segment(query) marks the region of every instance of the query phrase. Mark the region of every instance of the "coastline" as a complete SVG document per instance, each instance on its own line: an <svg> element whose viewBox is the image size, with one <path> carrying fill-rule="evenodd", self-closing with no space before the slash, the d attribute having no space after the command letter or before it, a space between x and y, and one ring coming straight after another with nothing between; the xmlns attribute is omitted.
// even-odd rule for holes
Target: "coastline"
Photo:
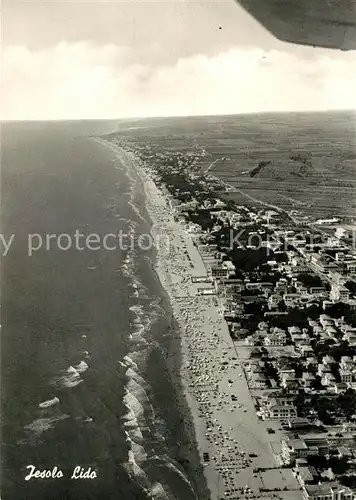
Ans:
<svg viewBox="0 0 356 500"><path fill-rule="evenodd" d="M186 375L186 367L189 362L189 350L184 333L186 327L179 302L176 300L179 287L186 278L181 277L170 268L170 259L172 248L174 253L178 251L181 262L177 263L176 271L180 270L183 275L183 270L187 268L186 256L180 253L181 245L182 228L174 219L171 210L167 205L167 201L163 193L156 185L147 171L142 168L132 153L121 150L120 152L131 164L136 171L143 185L146 201L146 209L151 221L151 232L157 251L156 258L155 271L160 282L169 299L173 313L173 320L175 320L180 331L180 354L179 359L175 360L172 354L171 371L172 376L177 379L174 384L180 386L184 401L181 401L181 408L187 405L183 414L188 410L191 423L188 427L192 440L187 451L188 457L195 443L198 449L201 471L204 475L208 489L202 500L206 500L218 498L215 494L216 486L216 479L211 474L207 474L203 465L203 453L207 446L207 441L203 435L200 423L197 419L198 408L189 388L189 381ZM163 235L168 235L168 248L161 245L160 240ZM200 266L199 271L204 272L204 266ZM199 261L195 262L199 269Z"/></svg>
<svg viewBox="0 0 356 500"><path fill-rule="evenodd" d="M210 496L207 486L204 471L198 451L198 446L194 422L191 407L188 400L181 373L182 359L182 341L181 326L174 313L170 289L166 285L165 275L161 271L161 261L166 257L160 254L160 249L157 241L161 233L156 227L157 219L151 209L149 201L153 202L151 193L147 191L147 181L156 190L160 200L166 204L164 196L147 174L138 166L137 161L133 154L100 137L93 137L94 140L103 146L112 150L122 162L130 162L129 168L133 168L142 186L145 199L145 206L150 224L150 231L155 245L155 257L152 269L164 295L171 316L170 325L170 330L166 337L167 354L166 361L167 370L175 393L173 397L179 410L183 432L180 436L180 440L173 444L175 449L177 462L188 472L189 479L195 487L196 495L196 500L209 500Z"/></svg>
<svg viewBox="0 0 356 500"><path fill-rule="evenodd" d="M152 222L151 233L157 247L156 271L162 285L169 297L174 316L180 326L181 338L181 357L179 377L193 422L195 439L211 499L218 500L224 496L231 499L250 498L277 498L274 493L261 491L264 485L261 477L254 473L254 468L259 467L273 468L277 465L264 424L258 421L239 357L239 353L231 338L225 321L219 312L217 297L198 295L198 284L192 282L192 277L207 274L203 261L189 236L174 218L174 213L168 204L165 196L152 179L149 172L134 155L107 141L101 141L114 150L123 161L128 161L136 171L144 186L147 211ZM163 248L159 243L162 235L168 236L169 246ZM237 395L238 403L233 404L231 395ZM248 455L254 453L257 459L252 460Z"/></svg>

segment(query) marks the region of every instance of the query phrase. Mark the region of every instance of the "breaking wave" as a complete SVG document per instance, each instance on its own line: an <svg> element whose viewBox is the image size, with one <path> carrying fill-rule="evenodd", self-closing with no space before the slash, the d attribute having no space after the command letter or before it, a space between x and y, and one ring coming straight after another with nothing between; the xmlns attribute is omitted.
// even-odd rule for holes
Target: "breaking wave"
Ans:
<svg viewBox="0 0 356 500"><path fill-rule="evenodd" d="M32 422L23 427L27 436L27 439L22 440L17 444L27 443L32 445L36 444L42 433L50 429L54 428L57 422L70 418L70 415L61 413L55 415L50 417L40 417L36 419Z"/></svg>
<svg viewBox="0 0 356 500"><path fill-rule="evenodd" d="M75 368L71 365L64 373L62 376L56 377L50 382L58 388L71 388L76 386L83 382L83 381L80 376L80 372ZM87 367L86 363L85 364Z"/></svg>
<svg viewBox="0 0 356 500"><path fill-rule="evenodd" d="M80 361L77 366L76 364L75 366L75 370L80 374L84 372L89 368L88 364L84 361Z"/></svg>
<svg viewBox="0 0 356 500"><path fill-rule="evenodd" d="M151 494L155 500L169 500L169 497L165 491L161 483L157 482L155 483L154 483L151 489Z"/></svg>

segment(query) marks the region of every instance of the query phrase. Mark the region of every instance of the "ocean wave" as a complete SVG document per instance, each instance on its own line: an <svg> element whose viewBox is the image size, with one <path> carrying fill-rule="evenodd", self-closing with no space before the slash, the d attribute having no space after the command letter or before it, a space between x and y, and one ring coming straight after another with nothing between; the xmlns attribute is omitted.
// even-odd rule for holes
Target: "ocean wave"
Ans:
<svg viewBox="0 0 356 500"><path fill-rule="evenodd" d="M74 366L75 370L80 374L84 372L89 368L88 364L84 361L80 361L77 365Z"/></svg>
<svg viewBox="0 0 356 500"><path fill-rule="evenodd" d="M149 404L149 400L145 390L144 389L141 385L132 378L131 378L126 385L126 389L128 392L128 394L132 394L141 404Z"/></svg>
<svg viewBox="0 0 356 500"><path fill-rule="evenodd" d="M131 428L129 427L125 429L127 429L126 431L128 435L131 440L137 443L142 443L143 441L143 435L141 430L139 426L137 424L136 426Z"/></svg>
<svg viewBox="0 0 356 500"><path fill-rule="evenodd" d="M181 477L181 478L192 490L192 486L190 482L184 473L176 466L170 461L168 457L166 457L166 466L171 470Z"/></svg>
<svg viewBox="0 0 356 500"><path fill-rule="evenodd" d="M139 324L135 326L137 327L137 328L135 332L132 332L129 336L129 340L134 343L136 344L141 343L139 344L144 344L148 345L148 343L143 336L143 334L145 330L145 326L141 324Z"/></svg>
<svg viewBox="0 0 356 500"><path fill-rule="evenodd" d="M142 317L144 314L143 306L138 304L134 304L129 307L130 311L136 314L138 318L139 317Z"/></svg>
<svg viewBox="0 0 356 500"><path fill-rule="evenodd" d="M120 268L125 277L130 278L132 278L132 275L134 271L135 266L134 257L134 252L133 250L129 250L126 255L123 259Z"/></svg>
<svg viewBox="0 0 356 500"><path fill-rule="evenodd" d="M149 491L150 489L150 483L146 474L138 464L137 464L131 451L129 451L129 455L128 462L126 462L123 466L130 476L134 477L137 482L145 491Z"/></svg>
<svg viewBox="0 0 356 500"><path fill-rule="evenodd" d="M146 392L145 388L147 385L144 379L137 373L138 367L136 363L128 356L126 356L125 363L128 367L125 373L128 379L125 388L126 393L123 399L123 402L128 410L128 411L122 418L124 427L130 443L143 444L143 438L142 429L147 430L146 413L152 418L153 409ZM135 455L140 452L139 457L139 461L142 461L143 451L140 447L134 447L132 444L131 448Z"/></svg>
<svg viewBox="0 0 356 500"><path fill-rule="evenodd" d="M150 462L157 463L157 467L163 467L167 468L181 478L194 494L195 490L193 486L187 477L178 466L175 465L170 457L166 455L158 456L159 455L155 455L150 458Z"/></svg>
<svg viewBox="0 0 356 500"><path fill-rule="evenodd" d="M145 329L145 326L142 322L142 318L138 317L137 317L132 320L132 325L134 325L136 329L136 333L138 333L138 331L141 331Z"/></svg>
<svg viewBox="0 0 356 500"><path fill-rule="evenodd" d="M131 458L129 462L124 464L124 467L130 475L134 476L138 483L147 490L149 488L150 484L146 474L145 473L132 458Z"/></svg>
<svg viewBox="0 0 356 500"><path fill-rule="evenodd" d="M122 418L124 421L125 419L124 426L127 427L139 427L138 422L134 411L130 409L127 410L129 410Z"/></svg>
<svg viewBox="0 0 356 500"><path fill-rule="evenodd" d="M131 278L132 274L132 269L128 264L124 263L120 266L120 269L124 277L129 278Z"/></svg>
<svg viewBox="0 0 356 500"><path fill-rule="evenodd" d="M134 291L133 293L136 298L147 299L148 297L147 289L139 279L135 278L134 277L131 285Z"/></svg>
<svg viewBox="0 0 356 500"><path fill-rule="evenodd" d="M169 496L168 495L165 491L161 483L157 482L156 484L155 482L151 488L150 493L154 500L169 500Z"/></svg>
<svg viewBox="0 0 356 500"><path fill-rule="evenodd" d="M137 443L132 439L130 437L126 431L127 437L127 441L129 444L130 448L128 452L128 459L124 466L128 473L136 479L138 483L147 491L150 491L151 485L147 475L141 467L145 463L147 459L147 455L145 450L143 446Z"/></svg>
<svg viewBox="0 0 356 500"><path fill-rule="evenodd" d="M55 397L53 398L40 403L38 406L41 408L48 408L53 406L59 403L60 401L58 397Z"/></svg>
<svg viewBox="0 0 356 500"><path fill-rule="evenodd" d="M129 264L133 264L134 262L134 251L135 250L132 249L128 250L126 255L122 262L128 265Z"/></svg>
<svg viewBox="0 0 356 500"><path fill-rule="evenodd" d="M143 342L148 343L145 339L145 333L149 331L151 327L153 320L154 322L155 316L154 311L151 312L151 316L148 316L144 309L143 305L136 304L129 307L130 311L134 314L134 318L132 319L131 324L134 329L129 336L132 341Z"/></svg>
<svg viewBox="0 0 356 500"><path fill-rule="evenodd" d="M123 418L129 420L133 418L134 415L134 418L138 419L144 415L144 410L142 405L136 397L131 393L127 391L126 395L124 396L123 401L125 405L129 411Z"/></svg>
<svg viewBox="0 0 356 500"><path fill-rule="evenodd" d="M146 223L148 222L147 218L143 216L140 210L138 205L136 205L132 199L128 202L128 205L130 205L132 209L137 216L138 218Z"/></svg>
<svg viewBox="0 0 356 500"><path fill-rule="evenodd" d="M128 203L131 207L133 211L137 216L140 219L145 222L147 222L147 220L143 215L140 209L139 205L136 205L134 200L134 196L137 191L137 185L141 182L139 178L138 177L133 175L133 169L128 167L126 163L127 162L121 162L125 165L126 169L126 174L130 182L129 190L127 194L131 197Z"/></svg>
<svg viewBox="0 0 356 500"><path fill-rule="evenodd" d="M136 222L131 219L120 216L122 215L117 215L117 217L118 221L122 221L126 223L130 230L135 230L138 226L137 222Z"/></svg>
<svg viewBox="0 0 356 500"><path fill-rule="evenodd" d="M122 265L121 267L121 271L124 276L128 278L128 276L129 278L131 273L130 272L125 265Z"/></svg>
<svg viewBox="0 0 356 500"><path fill-rule="evenodd" d="M131 357L127 355L125 357L124 355L123 361L125 365L125 366L133 368L133 369L138 371L139 369L137 363L133 361L132 357L135 356L136 353L131 353Z"/></svg>
<svg viewBox="0 0 356 500"><path fill-rule="evenodd" d="M123 361L128 370L130 368L137 373L141 373L141 368L144 368L147 359L148 349L146 345L135 345L136 349L123 358Z"/></svg>
<svg viewBox="0 0 356 500"><path fill-rule="evenodd" d="M54 427L57 422L71 417L67 414L59 414L54 416L45 418L38 418L29 424L24 427L25 431L33 438L37 438L44 432Z"/></svg>
<svg viewBox="0 0 356 500"><path fill-rule="evenodd" d="M149 386L143 377L138 372L137 363L135 367L129 366L125 374L127 376L128 380L125 387L126 395L123 400L124 403L129 410L125 417L125 428L130 429L135 429L139 428L140 431L149 431L150 434L153 430L156 436L156 438L162 439L162 435L156 432L156 430L153 425L155 418L155 412L147 391ZM138 353L136 352L132 354L136 361Z"/></svg>
<svg viewBox="0 0 356 500"><path fill-rule="evenodd" d="M77 369L72 366L70 366L66 371L64 375L57 377L55 377L50 383L58 387L71 388L76 386L83 382Z"/></svg>
<svg viewBox="0 0 356 500"><path fill-rule="evenodd" d="M136 400L142 408L146 418L153 418L154 412L152 405L146 392L144 388L137 382L132 378L127 382L125 390L127 391L126 397L126 401L124 397L124 402L134 413L136 418L140 418L144 415L137 413L138 408Z"/></svg>
<svg viewBox="0 0 356 500"><path fill-rule="evenodd" d="M142 331L137 331L139 332L130 333L129 338L130 341L135 344L139 344L148 345L147 339L146 341L141 335Z"/></svg>
<svg viewBox="0 0 356 500"><path fill-rule="evenodd" d="M128 442L130 446L129 455L129 462L131 458L131 460L139 464L142 464L147 461L147 454L144 448L141 444L134 442L128 435L126 441Z"/></svg>
<svg viewBox="0 0 356 500"><path fill-rule="evenodd" d="M130 367L130 369L129 367L125 373L125 374L129 379L133 379L134 380L143 387L147 384L146 383L143 377L138 374L135 370Z"/></svg>

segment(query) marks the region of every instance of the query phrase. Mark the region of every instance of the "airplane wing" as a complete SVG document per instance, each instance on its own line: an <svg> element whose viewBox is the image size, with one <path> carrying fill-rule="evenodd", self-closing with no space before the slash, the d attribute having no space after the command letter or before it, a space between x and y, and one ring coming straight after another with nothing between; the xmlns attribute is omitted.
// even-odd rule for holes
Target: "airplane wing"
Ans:
<svg viewBox="0 0 356 500"><path fill-rule="evenodd" d="M356 0L235 0L268 30L280 40L305 45L320 47L335 48L343 50L356 50Z"/></svg>

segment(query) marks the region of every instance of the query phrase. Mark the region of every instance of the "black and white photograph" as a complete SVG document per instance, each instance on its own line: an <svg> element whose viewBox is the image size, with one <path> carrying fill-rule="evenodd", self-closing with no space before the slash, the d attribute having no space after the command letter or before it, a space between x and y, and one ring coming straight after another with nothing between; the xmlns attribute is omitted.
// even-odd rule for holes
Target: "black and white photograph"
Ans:
<svg viewBox="0 0 356 500"><path fill-rule="evenodd" d="M1 396L1 500L356 500L356 0L1 0L0 143L1 147L0 266Z"/></svg>

